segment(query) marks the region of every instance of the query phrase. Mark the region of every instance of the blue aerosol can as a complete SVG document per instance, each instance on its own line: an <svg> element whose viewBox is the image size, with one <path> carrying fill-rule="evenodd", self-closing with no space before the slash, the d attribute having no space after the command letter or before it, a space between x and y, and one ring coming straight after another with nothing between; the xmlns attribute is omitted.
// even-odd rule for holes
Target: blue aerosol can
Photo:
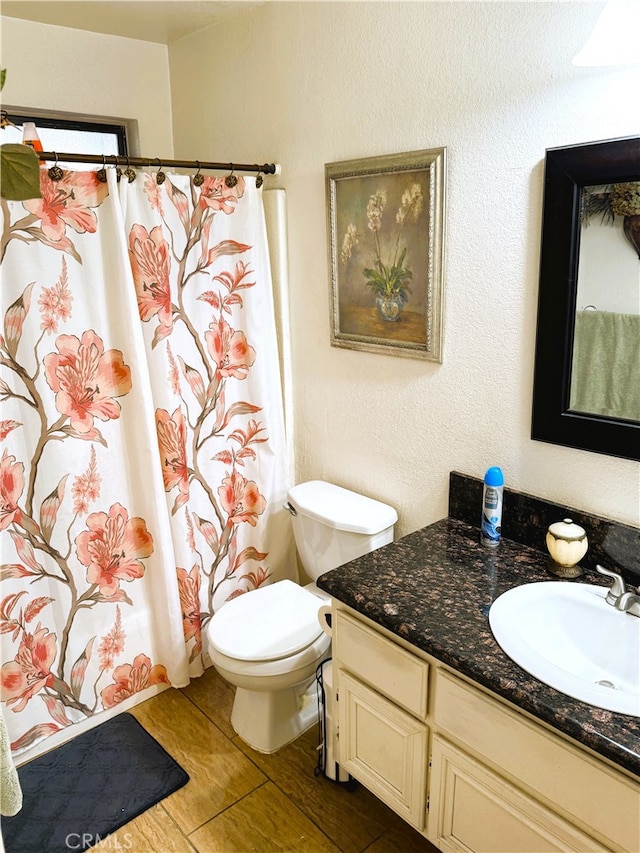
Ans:
<svg viewBox="0 0 640 853"><path fill-rule="evenodd" d="M497 547L501 538L501 531L504 479L502 471L499 467L490 467L486 472L484 479L481 526L481 543L489 547Z"/></svg>

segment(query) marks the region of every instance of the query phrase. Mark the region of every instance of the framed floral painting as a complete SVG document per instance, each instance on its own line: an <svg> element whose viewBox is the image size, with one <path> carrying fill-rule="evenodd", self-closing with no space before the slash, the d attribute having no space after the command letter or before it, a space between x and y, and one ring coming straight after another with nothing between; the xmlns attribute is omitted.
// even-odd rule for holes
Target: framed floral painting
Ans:
<svg viewBox="0 0 640 853"><path fill-rule="evenodd" d="M334 346L430 360L440 363L442 359L443 264L446 148L438 148L394 155L325 164L331 282L331 342Z"/></svg>

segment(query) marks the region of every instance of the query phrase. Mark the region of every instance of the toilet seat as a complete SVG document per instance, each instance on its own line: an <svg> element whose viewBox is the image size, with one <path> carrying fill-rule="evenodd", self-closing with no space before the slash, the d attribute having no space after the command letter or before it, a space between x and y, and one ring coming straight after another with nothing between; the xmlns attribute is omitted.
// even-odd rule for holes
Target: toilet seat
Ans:
<svg viewBox="0 0 640 853"><path fill-rule="evenodd" d="M224 655L214 647L210 648L211 659L217 670L233 684L250 689L276 690L313 676L318 664L330 653L331 637L322 631L313 643L293 655L273 660L261 661L242 660Z"/></svg>
<svg viewBox="0 0 640 853"><path fill-rule="evenodd" d="M250 592L228 602L213 616L207 630L208 638L214 651L226 658L249 663L274 661L292 657L313 645L323 632L318 617L318 612L323 603L317 596L290 580L283 580L276 583Z"/></svg>

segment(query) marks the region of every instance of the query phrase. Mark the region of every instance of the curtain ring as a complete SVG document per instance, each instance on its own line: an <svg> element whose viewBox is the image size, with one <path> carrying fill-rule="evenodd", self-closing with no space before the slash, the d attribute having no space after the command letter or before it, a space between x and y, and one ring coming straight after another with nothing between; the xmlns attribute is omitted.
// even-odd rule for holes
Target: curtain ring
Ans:
<svg viewBox="0 0 640 853"><path fill-rule="evenodd" d="M96 173L97 180L102 183L107 183L107 176L105 155L103 153L103 162L102 166Z"/></svg>
<svg viewBox="0 0 640 853"><path fill-rule="evenodd" d="M119 182L122 176L122 171L119 166L119 156L114 154L115 158L115 162L116 176L117 182Z"/></svg>
<svg viewBox="0 0 640 853"><path fill-rule="evenodd" d="M200 187L204 181L204 177L201 173L201 168L200 161L196 160L198 168L197 172L193 178L193 183L196 187Z"/></svg>
<svg viewBox="0 0 640 853"><path fill-rule="evenodd" d="M58 155L54 151L55 162L54 166L50 167L48 171L49 178L53 181L56 182L62 179L64 175L63 171L58 165Z"/></svg>
<svg viewBox="0 0 640 853"><path fill-rule="evenodd" d="M127 168L124 170L124 174L127 178L129 183L132 183L136 177L136 173L135 169L130 166L129 160L129 156L126 155Z"/></svg>
<svg viewBox="0 0 640 853"><path fill-rule="evenodd" d="M159 158L156 158L158 162L158 167L159 165L158 171L156 174L156 182L158 185L162 185L166 179L166 174L162 170L162 164Z"/></svg>
<svg viewBox="0 0 640 853"><path fill-rule="evenodd" d="M8 119L8 113L4 110L0 110L0 129L3 129L7 127L16 127L16 125Z"/></svg>
<svg viewBox="0 0 640 853"><path fill-rule="evenodd" d="M263 177L261 173L259 166L258 168L258 172L255 181L255 185L258 189L262 186L263 182Z"/></svg>
<svg viewBox="0 0 640 853"><path fill-rule="evenodd" d="M238 181L237 177L233 174L234 170L233 164L231 162L229 165L231 170L229 175L225 179L225 183L228 188L232 188L236 186Z"/></svg>

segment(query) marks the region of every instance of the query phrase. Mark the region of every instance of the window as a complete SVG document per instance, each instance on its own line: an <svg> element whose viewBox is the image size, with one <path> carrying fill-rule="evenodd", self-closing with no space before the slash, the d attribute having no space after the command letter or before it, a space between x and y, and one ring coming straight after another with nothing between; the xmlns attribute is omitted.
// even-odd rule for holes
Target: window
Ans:
<svg viewBox="0 0 640 853"><path fill-rule="evenodd" d="M70 117L60 118L8 108L3 113L11 124L5 127L0 138L3 143L22 143L23 122L30 121L35 123L44 151L86 154L127 155L128 151L127 138L128 122L123 120L121 124L89 120L79 117Z"/></svg>

